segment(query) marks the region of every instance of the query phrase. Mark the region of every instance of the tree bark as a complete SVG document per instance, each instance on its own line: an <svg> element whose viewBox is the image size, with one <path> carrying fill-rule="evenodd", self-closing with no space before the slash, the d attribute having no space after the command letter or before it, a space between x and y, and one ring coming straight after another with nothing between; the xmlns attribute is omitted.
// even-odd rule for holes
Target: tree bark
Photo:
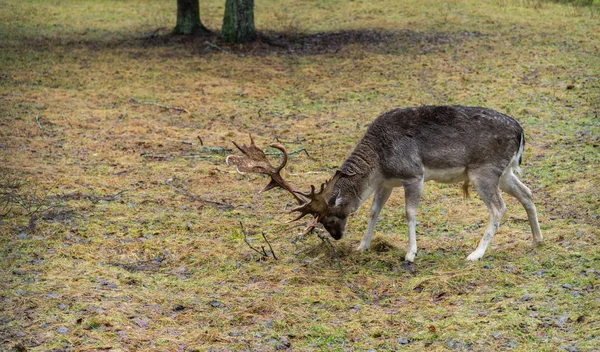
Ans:
<svg viewBox="0 0 600 352"><path fill-rule="evenodd" d="M257 38L254 22L254 0L226 0L225 11L221 35L223 40L234 43L245 43L255 41Z"/></svg>
<svg viewBox="0 0 600 352"><path fill-rule="evenodd" d="M199 0L177 0L177 24L173 31L173 34L188 35L205 35L211 32L201 23L200 19Z"/></svg>

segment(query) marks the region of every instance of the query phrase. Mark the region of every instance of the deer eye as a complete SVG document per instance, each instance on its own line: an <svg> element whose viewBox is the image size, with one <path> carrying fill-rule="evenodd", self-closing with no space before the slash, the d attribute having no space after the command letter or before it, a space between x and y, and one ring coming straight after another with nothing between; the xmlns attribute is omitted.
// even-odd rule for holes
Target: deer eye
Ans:
<svg viewBox="0 0 600 352"><path fill-rule="evenodd" d="M327 218L329 219L325 219L324 223L323 223L326 227L330 227L334 225L336 221L335 219Z"/></svg>

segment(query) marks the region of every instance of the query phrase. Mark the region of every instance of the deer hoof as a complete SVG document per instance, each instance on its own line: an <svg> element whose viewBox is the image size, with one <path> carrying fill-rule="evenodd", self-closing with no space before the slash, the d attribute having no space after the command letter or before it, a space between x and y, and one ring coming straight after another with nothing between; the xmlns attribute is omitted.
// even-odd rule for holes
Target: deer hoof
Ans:
<svg viewBox="0 0 600 352"><path fill-rule="evenodd" d="M465 259L468 261L477 261L482 258L483 254L480 254L476 251L472 253Z"/></svg>
<svg viewBox="0 0 600 352"><path fill-rule="evenodd" d="M367 251L369 246L361 242L359 246L357 247L357 251L361 252L365 252Z"/></svg>

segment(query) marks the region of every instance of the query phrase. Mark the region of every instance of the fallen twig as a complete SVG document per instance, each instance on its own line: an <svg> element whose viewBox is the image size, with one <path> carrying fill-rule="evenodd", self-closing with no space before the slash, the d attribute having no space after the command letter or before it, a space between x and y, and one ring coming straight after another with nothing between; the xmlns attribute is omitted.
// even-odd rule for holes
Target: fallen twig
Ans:
<svg viewBox="0 0 600 352"><path fill-rule="evenodd" d="M263 232L262 231L262 236L265 241L269 247L270 251L272 255L275 260L279 260L278 259L275 254L270 243L266 237L265 233ZM264 247L263 250L264 252Z"/></svg>
<svg viewBox="0 0 600 352"><path fill-rule="evenodd" d="M159 32L163 29L165 29L164 27L160 27L155 30L148 35L144 37L140 38L143 39L151 39L157 37Z"/></svg>
<svg viewBox="0 0 600 352"><path fill-rule="evenodd" d="M260 36L260 40L261 40L267 44L273 46L279 47L287 49L289 48L289 45L282 42L280 42L275 39L264 36Z"/></svg>
<svg viewBox="0 0 600 352"><path fill-rule="evenodd" d="M241 229L242 233L244 237L244 241L249 247L250 248L256 252L261 255L261 258L267 258L269 257L268 253L265 249L264 246L261 246L261 250L259 250L250 244L247 234L243 226L243 224L241 221L239 222ZM278 260L270 243L266 237L265 233L263 231L262 236L263 238L269 247L272 257L276 260Z"/></svg>
<svg viewBox="0 0 600 352"><path fill-rule="evenodd" d="M219 50L227 54L231 54L231 53L223 49L217 45L208 41L206 41L203 43L209 46Z"/></svg>
<svg viewBox="0 0 600 352"><path fill-rule="evenodd" d="M128 192L136 189L140 187L135 187L133 188L120 190L112 194L107 194L103 195L95 194L95 192L91 193L84 193L78 192L80 191L64 194L60 194L47 197L50 200L63 202L73 200L88 200L95 204L101 201L109 202L119 200L120 198L119 196L126 192Z"/></svg>
<svg viewBox="0 0 600 352"><path fill-rule="evenodd" d="M44 130L44 129L40 121L40 117L42 116L38 115L35 118L39 128L41 129L39 130Z"/></svg>
<svg viewBox="0 0 600 352"><path fill-rule="evenodd" d="M209 159L214 158L214 155L208 155L194 154L190 154L188 155L182 155L181 158L188 159ZM231 172L234 173L236 172Z"/></svg>
<svg viewBox="0 0 600 352"><path fill-rule="evenodd" d="M37 189L30 191L23 191L19 189L23 184L22 184L17 181L2 187L9 189L7 190L2 189L0 192L0 201L2 204L2 217L7 216L12 209L12 204L16 205L24 211L29 218L29 223L27 227L29 231L34 232L36 228L36 223L44 214L53 209L60 207L62 205L50 201L50 190L48 189L44 191Z"/></svg>
<svg viewBox="0 0 600 352"><path fill-rule="evenodd" d="M284 144L302 144L302 143L307 140L303 138L303 139L295 141L284 141L279 138L280 137L275 136L274 139L276 141L279 143Z"/></svg>
<svg viewBox="0 0 600 352"><path fill-rule="evenodd" d="M319 239L320 239L330 248L334 255L338 255L337 251L329 239L329 237L314 229L313 230Z"/></svg>
<svg viewBox="0 0 600 352"><path fill-rule="evenodd" d="M231 210L235 207L230 204L222 202L210 200L202 198L188 190L182 183L181 179L174 178L171 182L166 183L174 188L177 192L183 195L193 202L200 202L212 205L218 208L227 210Z"/></svg>
<svg viewBox="0 0 600 352"><path fill-rule="evenodd" d="M233 209L233 205L227 203L205 199L198 196L190 193L188 191L188 194L186 194L191 200L213 205L224 209L229 210Z"/></svg>
<svg viewBox="0 0 600 352"><path fill-rule="evenodd" d="M299 149L289 152L288 151L288 155L292 155L302 153L300 152L304 152L307 156L307 157L312 158L306 149L307 148L299 148ZM263 154L268 155L282 155L282 152L266 152Z"/></svg>
<svg viewBox="0 0 600 352"><path fill-rule="evenodd" d="M315 228L311 230L316 233L317 237L323 241L329 248L333 256L333 260L336 264L337 265L339 270L343 273L345 273L345 271L339 260L340 256L338 251L335 248L331 242L329 238L329 236L323 234Z"/></svg>
<svg viewBox="0 0 600 352"><path fill-rule="evenodd" d="M515 222L519 221L520 222L526 222L529 220L526 218L509 217L505 219L500 225L501 226L510 221Z"/></svg>
<svg viewBox="0 0 600 352"><path fill-rule="evenodd" d="M202 146L198 149L200 153L211 153L224 155L233 151L232 149L224 147L212 147Z"/></svg>
<svg viewBox="0 0 600 352"><path fill-rule="evenodd" d="M228 153L232 152L232 149L227 148L223 147L211 147L201 146L202 147L198 148L198 154L189 154L183 155L180 157L187 158L210 158L213 156L211 155L204 155L207 154L211 154L224 156Z"/></svg>
<svg viewBox="0 0 600 352"><path fill-rule="evenodd" d="M132 98L130 100L133 104L146 105L151 105L159 107L165 109L169 110L173 110L190 114L190 113L187 109L179 107L174 107L161 104L153 102L147 102L137 101L136 99Z"/></svg>
<svg viewBox="0 0 600 352"><path fill-rule="evenodd" d="M97 198L98 200L107 201L113 201L117 200L117 197L122 194L126 192L130 191L130 189L124 189L110 195L98 196L94 197Z"/></svg>
<svg viewBox="0 0 600 352"><path fill-rule="evenodd" d="M318 228L313 228L308 232L304 231L300 234L295 237L291 242L296 248L296 250L300 250L298 242L303 242L306 238L306 237L312 233L315 233L318 238L325 243L326 247L329 249L332 259L335 263L340 271L340 272L344 273L346 272L340 261L341 256L334 246L330 241L330 237L325 234L321 233ZM300 227L305 227L305 224L297 224L292 226L285 229L284 231L288 231L295 228Z"/></svg>
<svg viewBox="0 0 600 352"><path fill-rule="evenodd" d="M168 159L169 157L170 156L162 155L156 155L149 153L143 152L145 153L141 153L140 156L147 158L161 160Z"/></svg>
<svg viewBox="0 0 600 352"><path fill-rule="evenodd" d="M289 175L296 176L300 175L315 174L326 174L329 172L325 171L304 171L306 172L298 173L288 173Z"/></svg>

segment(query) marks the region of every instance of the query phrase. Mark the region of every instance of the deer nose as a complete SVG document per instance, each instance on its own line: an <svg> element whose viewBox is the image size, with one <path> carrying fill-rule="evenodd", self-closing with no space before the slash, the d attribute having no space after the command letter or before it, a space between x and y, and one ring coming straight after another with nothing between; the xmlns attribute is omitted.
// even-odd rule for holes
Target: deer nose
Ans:
<svg viewBox="0 0 600 352"><path fill-rule="evenodd" d="M336 240L340 240L343 236L343 231L340 231L336 229L328 229L328 231L332 237Z"/></svg>

